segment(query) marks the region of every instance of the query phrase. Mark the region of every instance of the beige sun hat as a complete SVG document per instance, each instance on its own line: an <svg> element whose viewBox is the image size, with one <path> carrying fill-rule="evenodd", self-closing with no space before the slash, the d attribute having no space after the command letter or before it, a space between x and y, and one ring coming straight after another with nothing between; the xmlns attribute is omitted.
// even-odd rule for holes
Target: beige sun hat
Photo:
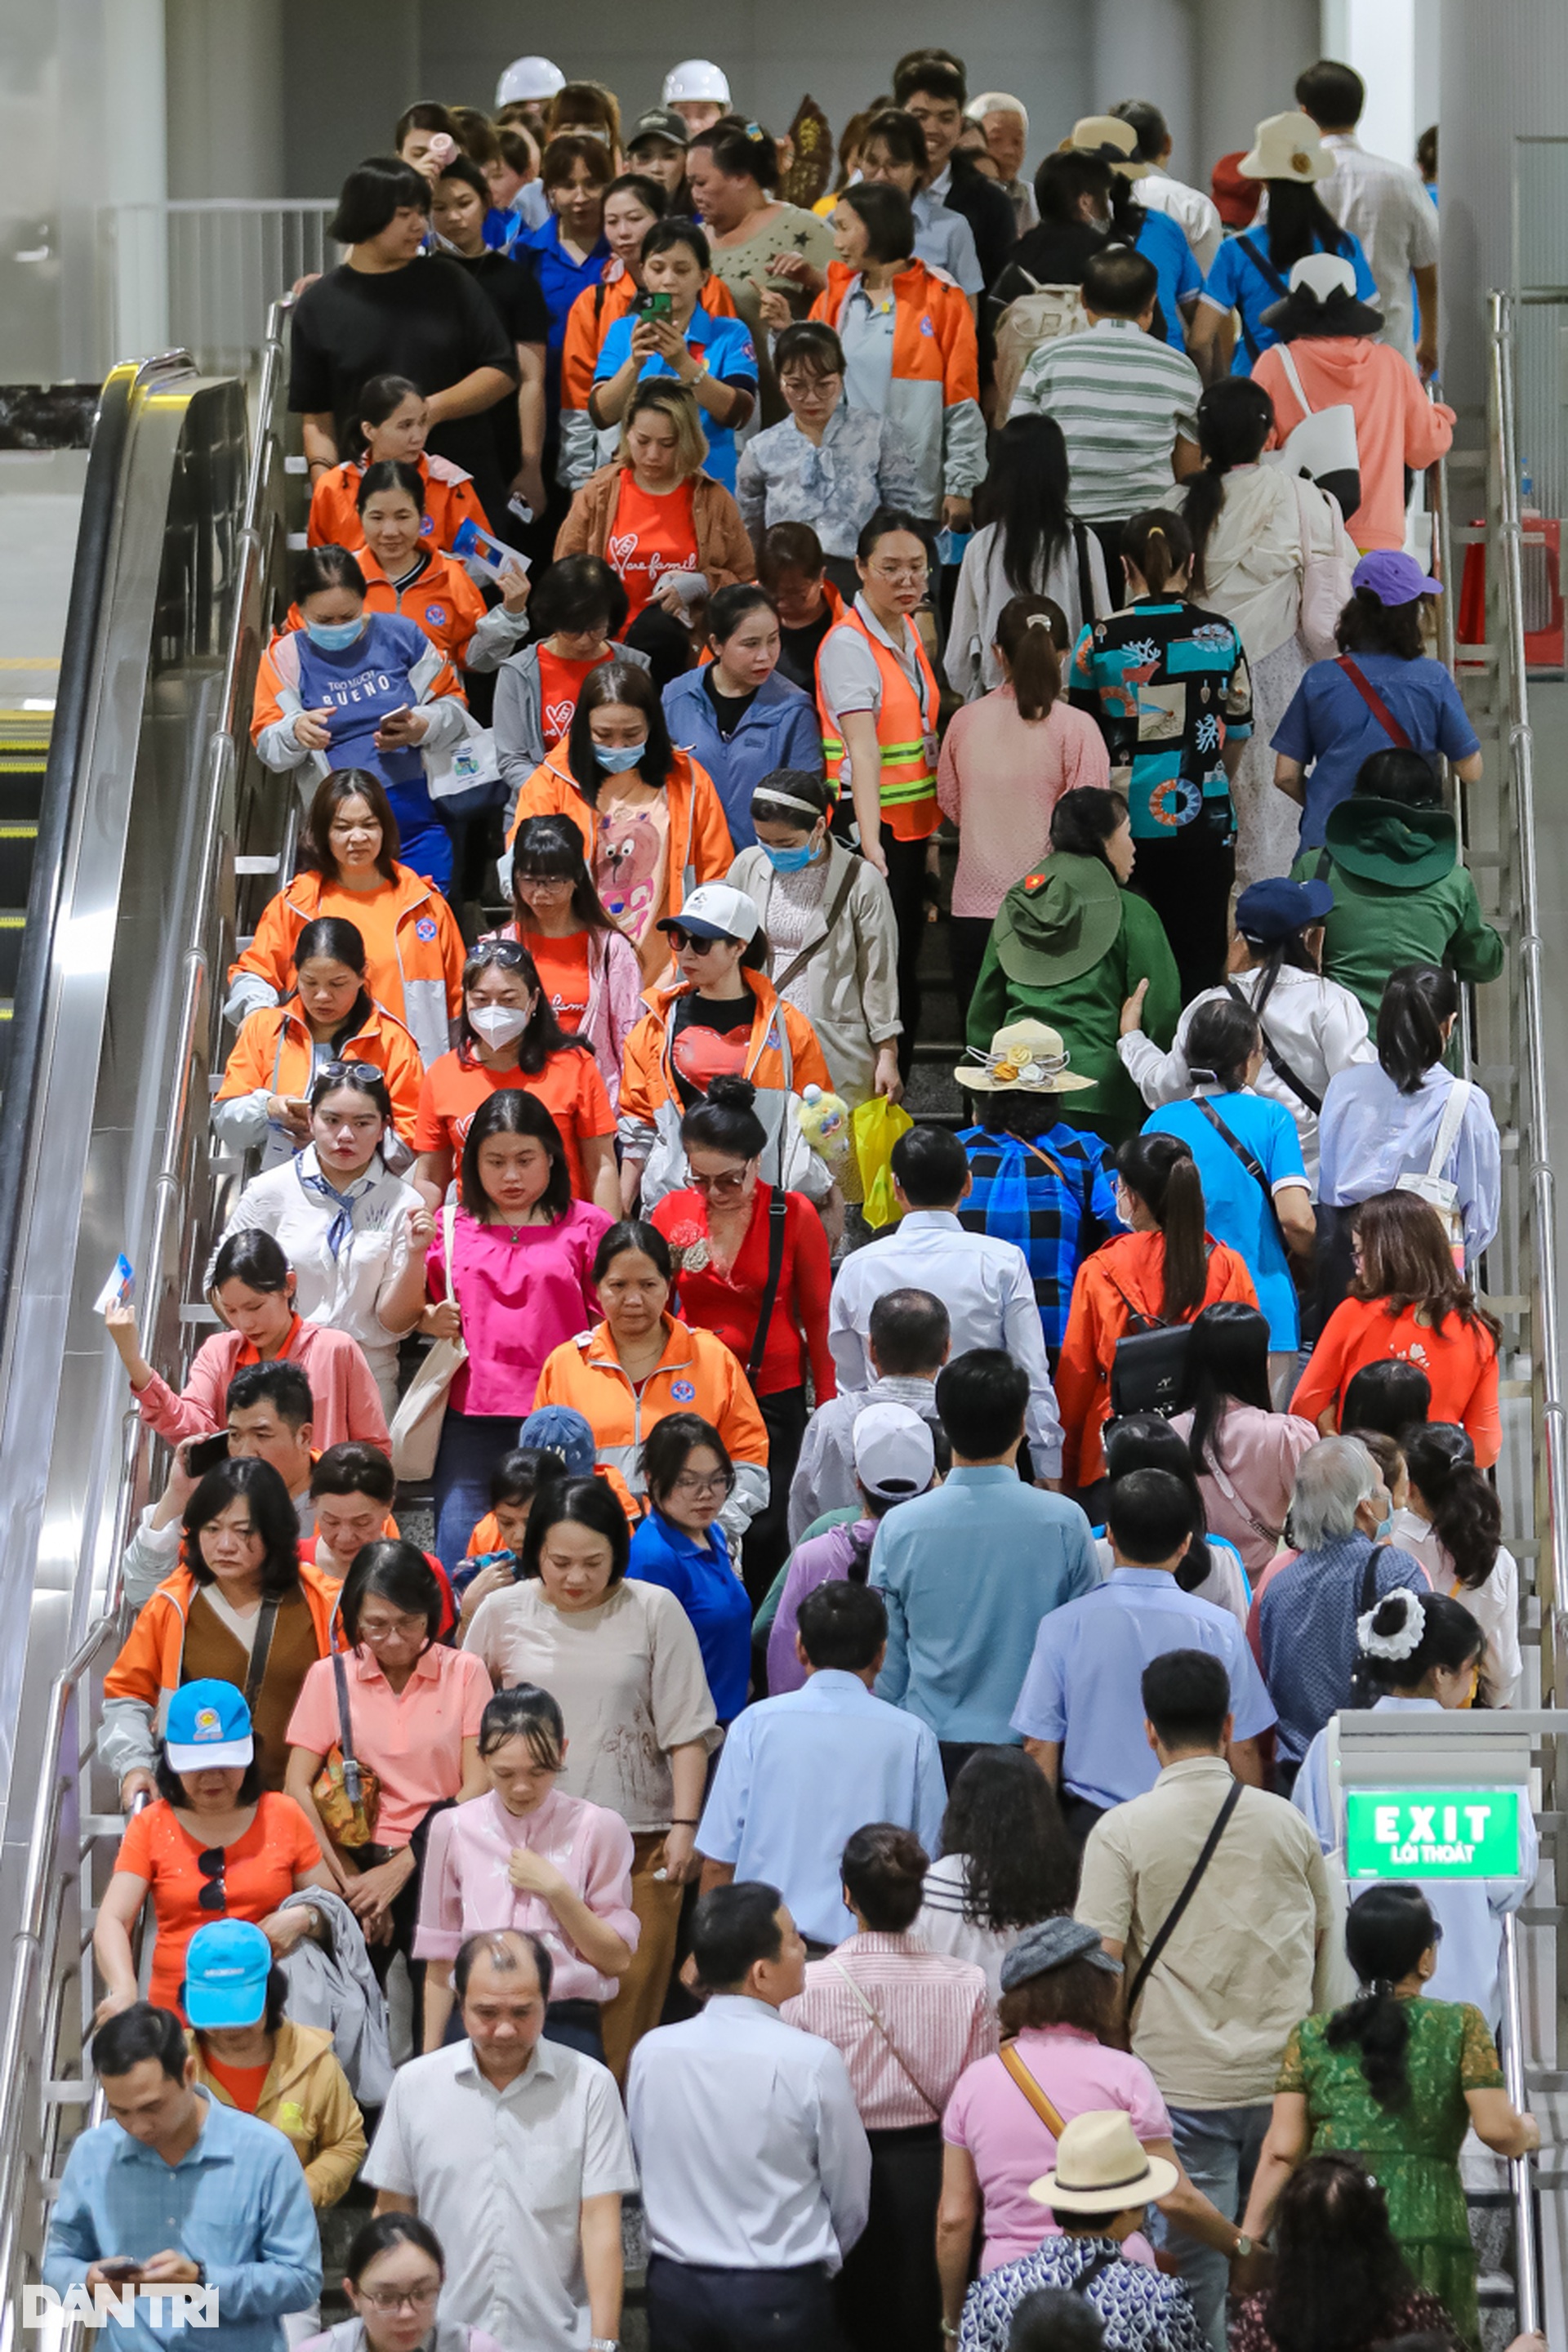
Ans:
<svg viewBox="0 0 1568 2352"><path fill-rule="evenodd" d="M1235 166L1239 176L1256 180L1291 180L1309 185L1332 175L1337 167L1337 158L1324 147L1318 125L1304 112L1291 111L1268 118L1257 125L1253 149Z"/></svg>
<svg viewBox="0 0 1568 2352"><path fill-rule="evenodd" d="M1137 2209L1170 2195L1181 2177L1176 2167L1166 2160L1150 2157L1136 2137L1129 2113L1120 2110L1084 2112L1067 2122L1058 2144L1056 2168L1030 2184L1027 2194L1033 2200L1065 2211L1105 2215Z"/></svg>
<svg viewBox="0 0 1568 2352"><path fill-rule="evenodd" d="M1100 155L1125 178L1136 181L1150 174L1152 165L1136 159L1137 135L1131 125L1111 115L1084 117L1076 121L1068 137L1062 143L1060 152L1072 152Z"/></svg>
<svg viewBox="0 0 1568 2352"><path fill-rule="evenodd" d="M1070 1056L1058 1030L1026 1016L994 1032L989 1051L970 1048L971 1058L954 1071L955 1081L963 1087L973 1092L1058 1093L1092 1089L1097 1082L1069 1072Z"/></svg>

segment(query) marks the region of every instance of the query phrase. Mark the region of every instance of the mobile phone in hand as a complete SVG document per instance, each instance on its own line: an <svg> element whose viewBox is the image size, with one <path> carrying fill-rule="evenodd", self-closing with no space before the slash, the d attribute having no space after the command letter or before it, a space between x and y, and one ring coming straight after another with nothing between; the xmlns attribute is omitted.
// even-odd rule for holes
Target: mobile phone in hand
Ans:
<svg viewBox="0 0 1568 2352"><path fill-rule="evenodd" d="M187 1450L186 1460L191 1475L201 1477L229 1456L229 1434L225 1430L195 1442Z"/></svg>
<svg viewBox="0 0 1568 2352"><path fill-rule="evenodd" d="M668 319L673 312L673 295L667 291L646 291L639 297L636 306L637 315L642 320Z"/></svg>

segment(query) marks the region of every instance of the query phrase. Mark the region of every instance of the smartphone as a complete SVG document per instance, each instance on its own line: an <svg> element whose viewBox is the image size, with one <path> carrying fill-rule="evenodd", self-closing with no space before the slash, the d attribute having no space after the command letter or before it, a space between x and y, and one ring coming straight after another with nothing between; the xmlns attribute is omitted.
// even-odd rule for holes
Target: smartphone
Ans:
<svg viewBox="0 0 1568 2352"><path fill-rule="evenodd" d="M636 306L637 315L641 319L669 318L673 310L673 297L671 293L648 291L640 296Z"/></svg>
<svg viewBox="0 0 1568 2352"><path fill-rule="evenodd" d="M142 2266L139 2259L127 2256L100 2258L98 2268L107 2279L127 2280L140 2276Z"/></svg>
<svg viewBox="0 0 1568 2352"><path fill-rule="evenodd" d="M229 1433L225 1430L195 1442L188 1449L186 1458L191 1475L200 1477L229 1457Z"/></svg>

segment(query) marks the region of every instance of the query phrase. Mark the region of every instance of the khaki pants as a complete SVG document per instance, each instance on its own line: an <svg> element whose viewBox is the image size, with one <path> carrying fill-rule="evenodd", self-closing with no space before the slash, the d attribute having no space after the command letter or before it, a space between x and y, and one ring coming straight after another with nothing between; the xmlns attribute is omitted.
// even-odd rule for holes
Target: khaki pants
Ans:
<svg viewBox="0 0 1568 2352"><path fill-rule="evenodd" d="M658 1832L634 1832L634 1862L631 1881L632 1907L642 1927L638 1946L613 1999L601 2011L605 2060L623 2089L633 2047L658 2023L674 1961L683 1888L673 1881L657 1881L653 1874L662 1865L664 1833Z"/></svg>

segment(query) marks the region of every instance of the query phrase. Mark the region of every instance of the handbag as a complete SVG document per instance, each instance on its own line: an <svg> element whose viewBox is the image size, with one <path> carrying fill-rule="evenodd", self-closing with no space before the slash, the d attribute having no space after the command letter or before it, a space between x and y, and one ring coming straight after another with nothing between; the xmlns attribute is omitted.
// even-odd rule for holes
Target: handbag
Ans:
<svg viewBox="0 0 1568 2352"><path fill-rule="evenodd" d="M1169 1943L1207 1870L1224 1833L1242 1798L1243 1783L1234 1780L1185 1881L1161 1926L1151 1941L1133 1977L1127 1996L1124 2013L1129 2022L1147 1981Z"/></svg>
<svg viewBox="0 0 1568 2352"><path fill-rule="evenodd" d="M1276 348L1289 386L1302 412L1301 420L1287 437L1280 451L1268 453L1268 461L1295 476L1304 475L1336 499L1343 514L1354 514L1362 500L1359 446L1354 409L1346 402L1314 411L1306 396L1289 346L1281 342Z"/></svg>
<svg viewBox="0 0 1568 2352"><path fill-rule="evenodd" d="M1316 554L1312 548L1303 483L1298 475L1292 483L1299 523L1302 573L1298 634L1309 660L1333 658L1337 649L1335 632L1339 617L1352 593L1352 567L1339 551L1339 531L1343 520L1337 502L1329 492L1335 543L1328 555Z"/></svg>
<svg viewBox="0 0 1568 2352"><path fill-rule="evenodd" d="M459 822L504 807L507 792L493 731L483 729L467 709L463 710L464 730L455 742L421 752L427 791L444 823Z"/></svg>
<svg viewBox="0 0 1568 2352"><path fill-rule="evenodd" d="M1119 1283L1115 1285L1128 1310L1128 1326L1116 1342L1110 1376L1111 1414L1117 1420L1134 1413L1154 1412L1168 1418L1182 1409L1191 1333L1189 1323L1167 1324L1143 1315Z"/></svg>
<svg viewBox="0 0 1568 2352"><path fill-rule="evenodd" d="M398 1406L391 1429L391 1455L394 1470L400 1480L425 1481L433 1475L451 1381L468 1360L467 1345L459 1339L437 1339L432 1344ZM442 1212L447 1302L456 1304L453 1265L455 1205L447 1203Z"/></svg>
<svg viewBox="0 0 1568 2352"><path fill-rule="evenodd" d="M1446 1238L1458 1271L1464 1271L1464 1223L1458 1185L1442 1178L1441 1172L1455 1147L1473 1087L1470 1081L1456 1080L1449 1089L1426 1170L1404 1173L1396 1179L1394 1189L1417 1195L1435 1209L1444 1225Z"/></svg>
<svg viewBox="0 0 1568 2352"><path fill-rule="evenodd" d="M322 1764L310 1790L321 1822L335 1845L349 1851L371 1844L379 1804L380 1777L357 1760L354 1750L343 1653L333 1652L332 1661L339 1719L339 1742Z"/></svg>

